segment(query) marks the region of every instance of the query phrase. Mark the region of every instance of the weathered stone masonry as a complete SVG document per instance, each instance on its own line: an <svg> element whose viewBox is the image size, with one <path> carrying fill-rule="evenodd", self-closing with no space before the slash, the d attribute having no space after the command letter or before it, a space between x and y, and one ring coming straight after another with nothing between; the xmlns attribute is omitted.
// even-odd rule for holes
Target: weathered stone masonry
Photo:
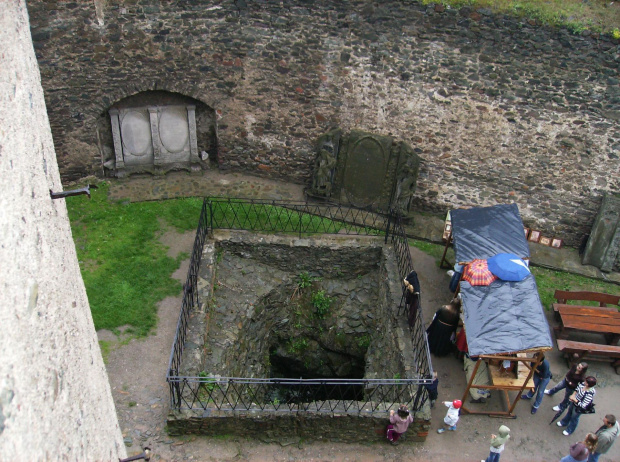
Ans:
<svg viewBox="0 0 620 462"><path fill-rule="evenodd" d="M112 148L107 110L117 101L143 91L164 90L192 97L215 111L217 128L217 165L223 169L241 170L307 184L315 155L313 142L331 127L376 131L410 143L424 160L413 207L438 213L454 206L517 202L526 223L575 245L590 229L604 193L619 191L620 129L619 41L594 34L580 36L480 10L425 7L414 1L222 1L218 2L141 0L78 2L32 0L27 6L63 180L71 181L89 174L103 175L102 160Z"/></svg>

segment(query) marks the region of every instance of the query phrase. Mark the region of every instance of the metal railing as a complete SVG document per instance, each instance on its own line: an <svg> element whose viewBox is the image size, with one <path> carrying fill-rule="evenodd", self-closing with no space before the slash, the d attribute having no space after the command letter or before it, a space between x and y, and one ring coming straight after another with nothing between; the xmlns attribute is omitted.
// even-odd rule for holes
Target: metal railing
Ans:
<svg viewBox="0 0 620 462"><path fill-rule="evenodd" d="M413 411L419 410L429 396L424 386L431 383L432 367L420 312L418 309L413 323L409 322L418 377L411 379L303 379L204 377L188 377L179 375L190 313L198 304L197 291L197 278L205 239L209 229L238 229L268 232L281 232L298 234L337 234L382 235L393 244L397 257L399 273L403 278L414 268L405 232L400 217L395 214L383 214L368 210L332 204L313 204L304 202L206 198L203 203L186 282L184 286L182 305L168 368L167 380L169 385L172 409L185 409L252 410L284 412L302 412L306 411L357 414L387 410L404 403ZM408 314L404 288L398 312Z"/></svg>

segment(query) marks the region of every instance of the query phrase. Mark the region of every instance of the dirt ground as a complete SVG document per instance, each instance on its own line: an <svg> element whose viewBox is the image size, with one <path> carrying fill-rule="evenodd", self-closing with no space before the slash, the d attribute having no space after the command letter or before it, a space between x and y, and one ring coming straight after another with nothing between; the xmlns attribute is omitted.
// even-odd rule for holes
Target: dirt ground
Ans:
<svg viewBox="0 0 620 462"><path fill-rule="evenodd" d="M184 460L213 461L387 461L397 460L434 461L479 461L488 455L490 437L503 423L510 428L512 437L502 455L502 461L556 461L568 454L569 445L584 438L587 432L596 431L606 413L612 413L620 417L619 393L620 378L607 363L592 362L589 371L598 378L597 414L583 416L576 432L568 437L563 436L560 427L548 424L554 413L551 408L559 400L546 397L536 415L530 415L530 403L524 400L517 405L517 419L462 415L456 432L435 433L447 410L438 402L432 413L432 428L425 443L406 442L396 447L390 446L375 435L358 444L339 444L327 442L301 442L293 438L276 444L234 437L216 438L198 437L170 438L165 431L165 420L168 408L168 388L165 377L181 304L180 297L167 297L159 305L159 323L156 331L146 339L132 340L125 345L117 342L108 356L107 369L118 416L129 456L140 453L143 447L149 446L154 454L153 460L179 461ZM420 276L424 320L428 325L435 310L450 299L448 275L436 266L434 259L415 248L411 248L415 268ZM433 359L433 368L439 372L439 400L461 399L466 383L461 361L453 356ZM169 249L168 254L173 257L180 252L191 252L194 236L193 232L183 234L168 231L160 238ZM556 349L547 355L555 379L560 380L566 371L566 365ZM620 461L620 443L616 443L601 462ZM188 264L186 260L174 274L175 278L184 282ZM487 404L471 405L501 408L500 396L496 393ZM100 340L115 338L110 332L100 331ZM550 326L554 321L549 317Z"/></svg>

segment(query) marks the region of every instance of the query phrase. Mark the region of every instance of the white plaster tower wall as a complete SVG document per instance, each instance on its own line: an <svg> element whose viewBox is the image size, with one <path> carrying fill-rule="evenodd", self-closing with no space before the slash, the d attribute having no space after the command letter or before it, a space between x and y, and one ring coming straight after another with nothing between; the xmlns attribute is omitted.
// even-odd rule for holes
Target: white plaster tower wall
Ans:
<svg viewBox="0 0 620 462"><path fill-rule="evenodd" d="M77 259L64 199L51 200L49 190L62 190L40 79L40 75L31 40L27 10L24 0L4 0L0 9L0 186L0 460L117 460L126 454Z"/></svg>

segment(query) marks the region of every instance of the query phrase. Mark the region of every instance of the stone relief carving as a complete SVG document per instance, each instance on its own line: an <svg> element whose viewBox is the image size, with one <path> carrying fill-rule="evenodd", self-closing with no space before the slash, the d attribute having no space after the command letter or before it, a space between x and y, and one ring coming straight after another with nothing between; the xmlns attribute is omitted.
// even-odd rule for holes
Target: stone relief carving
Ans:
<svg viewBox="0 0 620 462"><path fill-rule="evenodd" d="M410 210L411 201L416 188L420 164L420 158L416 155L408 144L401 142L400 144L399 166L396 175L396 185L392 199L392 208L402 215L406 215Z"/></svg>
<svg viewBox="0 0 620 462"><path fill-rule="evenodd" d="M585 248L581 263L595 266L605 272L617 271L620 266L620 195L605 194Z"/></svg>
<svg viewBox="0 0 620 462"><path fill-rule="evenodd" d="M392 137L354 130L344 135L340 129L335 129L321 136L318 141L312 183L308 192L309 196L322 199L331 199L339 202L386 212L391 208L405 217L409 212L412 198L416 187L420 163L420 159L408 144L394 141Z"/></svg>
<svg viewBox="0 0 620 462"><path fill-rule="evenodd" d="M118 173L128 169L138 170L154 166L168 166L179 167L188 166L201 161L198 152L195 111L196 107L192 105L166 105L113 109L109 110L114 148L114 158L107 161L104 166L115 169Z"/></svg>
<svg viewBox="0 0 620 462"><path fill-rule="evenodd" d="M338 156L339 142L341 131L335 130L320 137L317 143L317 149L318 153L314 167L314 173L311 190L311 194L314 196L327 199L331 197L334 178L334 174Z"/></svg>

